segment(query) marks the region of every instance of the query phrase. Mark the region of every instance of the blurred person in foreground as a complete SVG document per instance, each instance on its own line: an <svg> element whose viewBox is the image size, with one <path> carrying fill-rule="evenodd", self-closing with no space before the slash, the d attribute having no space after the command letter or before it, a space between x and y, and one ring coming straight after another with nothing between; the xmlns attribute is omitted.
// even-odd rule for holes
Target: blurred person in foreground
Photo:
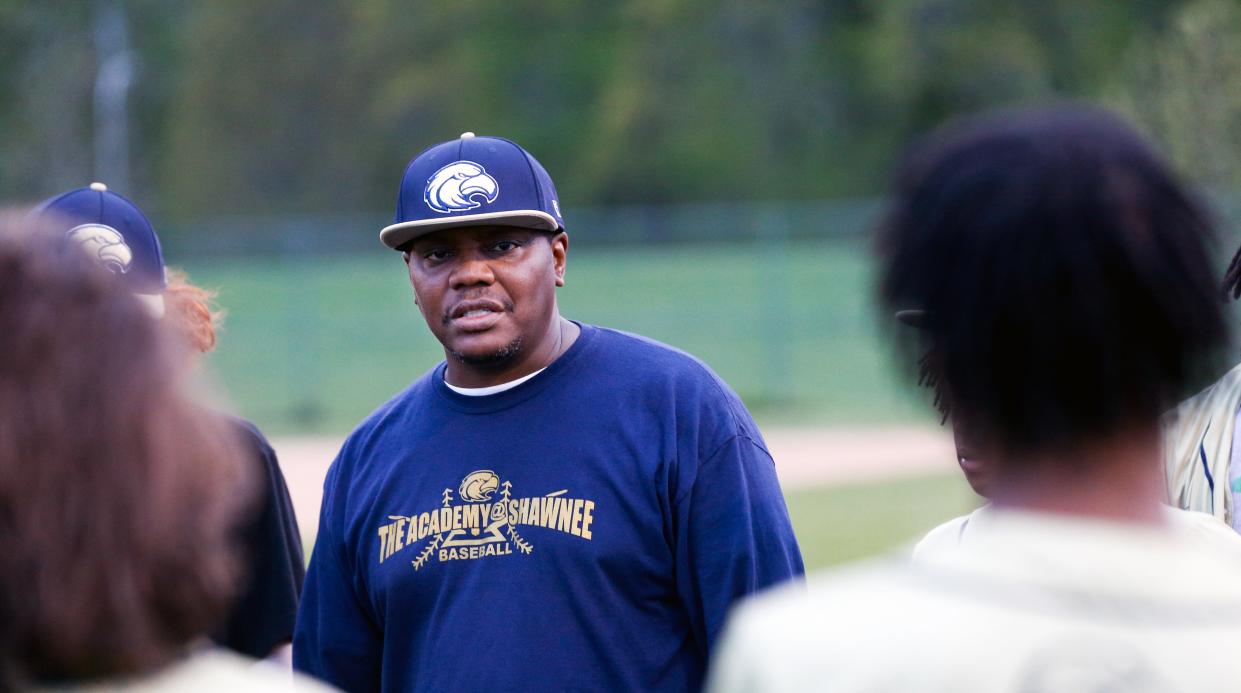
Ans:
<svg viewBox="0 0 1241 693"><path fill-rule="evenodd" d="M935 379L951 392L951 409L969 424L973 447L988 467L992 517L958 548L913 563L895 558L812 578L808 591L781 590L742 606L731 621L710 680L715 691L905 691L1224 690L1235 686L1234 648L1241 639L1241 558L1167 518L1159 443L1159 417L1203 372L1228 342L1228 330L1213 282L1208 218L1146 143L1121 121L1101 111L1065 108L993 116L950 127L916 150L900 171L894 203L880 234L880 294L886 313L913 306L926 312L926 327L903 335L909 357L934 352Z"/></svg>
<svg viewBox="0 0 1241 693"><path fill-rule="evenodd" d="M442 343L446 358L363 421L347 439L324 481L323 509L294 642L295 667L352 691L566 690L697 691L728 610L737 598L802 574L802 562L771 457L755 424L739 398L708 367L683 352L635 335L571 321L559 314L556 292L564 283L569 242L552 179L532 156L510 140L467 134L423 151L407 167L400 189L396 222L379 235L387 247L401 252L416 302L431 332Z"/></svg>
<svg viewBox="0 0 1241 693"><path fill-rule="evenodd" d="M252 478L234 450L233 433L215 417L204 417L187 396L181 342L171 337L119 280L58 234L35 228L47 219L0 216L0 630L0 690L268 691L289 688L289 674L211 647L204 637L233 592L237 573L235 529ZM326 690L308 682L309 690Z"/></svg>
<svg viewBox="0 0 1241 693"><path fill-rule="evenodd" d="M202 417L220 417L240 443L236 449L252 466L259 485L258 501L240 530L244 547L243 586L237 599L212 631L212 637L221 645L253 658L273 657L291 667L290 647L297 608L305 573L305 560L293 506L275 452L261 432L248 421L203 408ZM146 215L130 201L97 182L52 198L39 206L39 216L57 220L54 232L79 246L102 267L115 274L148 309L187 344L185 369L192 369L197 363L197 355L212 351L216 342L216 326L221 314L212 307L213 293L190 283L184 271L165 267L160 240Z"/></svg>

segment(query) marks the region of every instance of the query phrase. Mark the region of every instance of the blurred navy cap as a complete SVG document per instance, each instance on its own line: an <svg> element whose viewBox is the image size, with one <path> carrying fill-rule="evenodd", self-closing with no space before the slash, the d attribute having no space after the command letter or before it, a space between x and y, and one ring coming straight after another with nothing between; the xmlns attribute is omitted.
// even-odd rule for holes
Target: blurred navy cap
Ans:
<svg viewBox="0 0 1241 693"><path fill-rule="evenodd" d="M467 131L457 139L436 145L417 155L406 168L400 185L394 223L381 230L380 239L387 247L396 248L422 235L445 228L485 225L511 226L551 231L564 229L557 194L550 176L537 160L516 143L497 137L478 137Z"/></svg>
<svg viewBox="0 0 1241 693"><path fill-rule="evenodd" d="M60 221L64 226L65 237L78 244L106 268L120 276L133 293L137 295L159 316L163 313L162 293L166 286L163 257L159 240L149 220L135 204L122 196L108 190L106 184L95 182L86 187L72 190L47 200L36 208L35 214Z"/></svg>

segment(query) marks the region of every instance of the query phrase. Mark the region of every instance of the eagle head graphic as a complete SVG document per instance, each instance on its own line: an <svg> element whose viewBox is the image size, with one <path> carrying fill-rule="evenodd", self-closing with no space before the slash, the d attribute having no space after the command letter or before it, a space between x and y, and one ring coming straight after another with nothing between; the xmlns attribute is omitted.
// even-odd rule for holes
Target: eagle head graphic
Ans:
<svg viewBox="0 0 1241 693"><path fill-rule="evenodd" d="M480 207L483 203L492 203L497 199L499 192L498 182L480 165L469 161L457 161L441 168L428 179L424 194L424 200L429 207L440 214L463 211Z"/></svg>
<svg viewBox="0 0 1241 693"><path fill-rule="evenodd" d="M463 480L459 489L459 497L469 502L487 502L499 487L499 478L492 470L478 470L467 475Z"/></svg>
<svg viewBox="0 0 1241 693"><path fill-rule="evenodd" d="M66 237L76 243L113 273L123 274L129 271L133 258L133 253L120 233L110 226L99 224L84 224L69 230Z"/></svg>

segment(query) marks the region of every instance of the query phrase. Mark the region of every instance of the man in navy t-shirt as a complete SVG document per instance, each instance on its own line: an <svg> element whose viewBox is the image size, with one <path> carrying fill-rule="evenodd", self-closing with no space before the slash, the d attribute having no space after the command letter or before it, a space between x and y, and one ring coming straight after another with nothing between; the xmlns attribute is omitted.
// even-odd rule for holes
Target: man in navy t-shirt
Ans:
<svg viewBox="0 0 1241 693"><path fill-rule="evenodd" d="M694 690L701 686L711 649L731 604L744 595L802 574L803 566L770 455L753 420L735 394L701 362L677 350L637 336L563 319L557 308L556 287L563 286L568 245L553 184L540 163L511 141L467 134L419 154L404 172L394 224L380 232L383 243L402 252L419 308L448 358L368 417L346 441L326 478L320 525L295 631L294 666L349 691L560 690Z"/></svg>

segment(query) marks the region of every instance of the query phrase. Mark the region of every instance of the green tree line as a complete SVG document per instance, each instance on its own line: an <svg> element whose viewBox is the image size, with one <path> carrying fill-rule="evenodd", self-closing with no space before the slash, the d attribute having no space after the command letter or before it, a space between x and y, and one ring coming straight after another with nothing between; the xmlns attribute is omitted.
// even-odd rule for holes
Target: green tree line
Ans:
<svg viewBox="0 0 1241 693"><path fill-rule="evenodd" d="M953 115L991 107L1074 99L1115 104L1164 140L1190 173L1209 182L1235 183L1237 166L1211 133L1238 140L1240 18L1233 0L1098 2L1075 0L593 0L458 0L449 4L387 0L212 0L68 0L53 4L0 0L0 189L7 200L34 199L109 174L95 159L100 12L121 9L135 68L128 98L130 193L166 220L222 215L388 210L403 166L421 148L468 130L518 139L550 168L567 205L730 200L792 200L876 194L908 139Z"/></svg>

